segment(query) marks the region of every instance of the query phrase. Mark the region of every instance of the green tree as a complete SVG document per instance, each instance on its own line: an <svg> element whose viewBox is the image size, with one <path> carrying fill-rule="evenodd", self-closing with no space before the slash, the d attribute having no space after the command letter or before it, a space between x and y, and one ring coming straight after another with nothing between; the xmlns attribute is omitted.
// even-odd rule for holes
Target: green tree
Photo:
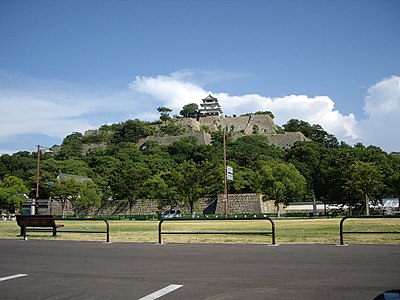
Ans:
<svg viewBox="0 0 400 300"><path fill-rule="evenodd" d="M146 194L146 190L144 185L146 181L151 175L147 165L141 162L127 162L118 173L114 176L111 187L113 191L115 198L121 200L125 200L129 205L130 214L132 214L132 207L135 202L140 199Z"/></svg>
<svg viewBox="0 0 400 300"><path fill-rule="evenodd" d="M319 200L321 200L327 204L331 204L348 205L351 209L357 202L351 194L350 195L346 189L346 179L344 175L347 173L350 166L357 161L353 150L350 146L344 145L338 148L326 148L321 157L319 172Z"/></svg>
<svg viewBox="0 0 400 300"><path fill-rule="evenodd" d="M59 179L52 183L49 187L49 193L51 197L55 200L60 202L62 207L62 217L66 216L65 215L65 209L69 200L72 204L78 199L80 190L80 183L74 180Z"/></svg>
<svg viewBox="0 0 400 300"><path fill-rule="evenodd" d="M11 155L5 154L0 157L0 179L4 179L6 175L10 175L15 176L22 179L26 184L31 180L32 170L36 170L36 163L37 161L35 153L30 153L26 151L21 151Z"/></svg>
<svg viewBox="0 0 400 300"><path fill-rule="evenodd" d="M178 141L174 142L169 146L168 145L167 150L170 155L177 163L181 163L187 160L192 160L197 163L205 160L209 157L208 154L208 146L204 145L199 145L197 141L194 137L184 137Z"/></svg>
<svg viewBox="0 0 400 300"><path fill-rule="evenodd" d="M119 159L106 153L101 154L103 155L96 155L88 157L88 163L92 170L94 183L95 182L100 190L103 197L103 201L106 203L112 199L112 191L111 187L113 184L114 177L119 171L121 169L122 163Z"/></svg>
<svg viewBox="0 0 400 300"><path fill-rule="evenodd" d="M57 160L53 157L47 159L42 159L40 163L39 194L40 199L45 199L50 197L50 183L54 182L57 176L62 168L63 160ZM31 189L31 198L35 197L36 190L37 168L30 170L31 177L29 182Z"/></svg>
<svg viewBox="0 0 400 300"><path fill-rule="evenodd" d="M255 169L258 161L273 159L284 159L284 151L276 146L270 144L267 137L259 135L253 135L251 136L245 136L240 138L233 142L231 142L228 138L227 143L227 155L228 159L233 161L239 165L251 168Z"/></svg>
<svg viewBox="0 0 400 300"><path fill-rule="evenodd" d="M172 123L168 123L170 124L165 124L165 125L160 127L160 130L163 134L175 136L181 135L184 132L183 127L176 125Z"/></svg>
<svg viewBox="0 0 400 300"><path fill-rule="evenodd" d="M286 161L293 164L297 168L307 181L307 185L305 197L305 201L313 201L315 197L316 199L321 200L321 187L322 185L320 179L320 167L322 156L324 152L323 146L315 142L297 142L292 148L287 151L286 156Z"/></svg>
<svg viewBox="0 0 400 300"><path fill-rule="evenodd" d="M143 138L153 134L154 132L154 128L150 126L150 124L137 119L133 120L129 120L111 127L114 133L111 142L117 144L124 142L130 142L137 143L140 138Z"/></svg>
<svg viewBox="0 0 400 300"><path fill-rule="evenodd" d="M279 215L279 204L282 203L286 205L290 202L301 201L305 192L306 186L306 181L297 169L291 164L274 161L262 162L258 174L257 188L259 192L263 193L265 199L274 200L278 210L278 217Z"/></svg>
<svg viewBox="0 0 400 300"><path fill-rule="evenodd" d="M143 155L141 159L141 163L144 163L148 169L150 176L157 174L160 172L166 172L170 170L173 167L174 163L173 159L167 154L169 153L165 153L163 154L159 154Z"/></svg>
<svg viewBox="0 0 400 300"><path fill-rule="evenodd" d="M112 132L106 127L101 128L94 130L89 131L88 133L83 136L82 141L84 144L88 144L92 143L95 144L108 142L110 141L112 136Z"/></svg>
<svg viewBox="0 0 400 300"><path fill-rule="evenodd" d="M180 115L186 118L193 118L197 116L198 110L198 105L195 103L190 103L185 105L184 105L181 111L180 110Z"/></svg>
<svg viewBox="0 0 400 300"><path fill-rule="evenodd" d="M141 153L136 144L135 144L131 142L124 142L122 143L117 144L119 145L114 145L108 149L107 155L112 156L113 156L123 163L127 163L131 161L139 161L141 156Z"/></svg>
<svg viewBox="0 0 400 300"><path fill-rule="evenodd" d="M60 172L70 174L75 174L83 176L91 176L92 174L92 170L89 166L86 161L80 159L72 158L64 160L58 165L59 169L58 171L62 171Z"/></svg>
<svg viewBox="0 0 400 300"><path fill-rule="evenodd" d="M79 195L72 204L76 213L81 210L89 208L94 206L96 207L100 207L101 205L102 194L100 190L96 184L92 181L88 180L83 182L79 185Z"/></svg>
<svg viewBox="0 0 400 300"><path fill-rule="evenodd" d="M171 119L171 116L170 118L169 114L172 110L172 109L162 106L164 107L159 107L158 106L157 111L160 112L160 120L164 122L164 123Z"/></svg>
<svg viewBox="0 0 400 300"><path fill-rule="evenodd" d="M245 166L240 166L234 162L228 161L226 164L234 169L234 181L228 181L228 189L230 194L245 193L255 193L254 187L254 183L256 178L256 173L252 169Z"/></svg>
<svg viewBox="0 0 400 300"><path fill-rule="evenodd" d="M82 158L83 154L83 136L80 132L75 132L64 138L60 151L57 154L57 155L59 159L73 158Z"/></svg>
<svg viewBox="0 0 400 300"><path fill-rule="evenodd" d="M359 161L368 162L373 164L379 168L383 172L388 169L388 154L378 147L374 146L370 146L366 147L360 143L355 145L352 149L353 154L357 161Z"/></svg>
<svg viewBox="0 0 400 300"><path fill-rule="evenodd" d="M354 197L354 198L359 200L365 203L366 214L369 215L370 214L369 207L369 202L372 201L376 202L382 199L385 186L384 185L384 176L382 172L374 165L370 163L362 162L357 162L351 165L347 173L346 188Z"/></svg>
<svg viewBox="0 0 400 300"><path fill-rule="evenodd" d="M185 161L177 165L177 167L171 170L171 184L173 184L173 188L177 190L177 196L181 197L178 200L187 204L190 208L190 213L193 213L195 203L200 199L207 196L214 195L222 190L221 181L222 183L221 173L218 167L214 164L207 161L204 161L198 164L190 160L189 161Z"/></svg>
<svg viewBox="0 0 400 300"><path fill-rule="evenodd" d="M158 143L154 141L147 141L143 144L142 144L140 148L142 154L143 153L145 155L158 155L162 156L167 155L169 156L166 146L161 145Z"/></svg>
<svg viewBox="0 0 400 300"><path fill-rule="evenodd" d="M27 201L27 196L26 196L29 192L28 188L25 185L22 179L14 176L5 176L4 180L0 180L0 210L5 209L12 213L14 213L16 209L21 209L21 204Z"/></svg>
<svg viewBox="0 0 400 300"><path fill-rule="evenodd" d="M398 210L400 210L400 155L392 153L393 154L389 154L388 158L389 162L389 171L386 180L387 184L392 191L393 194L397 196L399 203Z"/></svg>
<svg viewBox="0 0 400 300"><path fill-rule="evenodd" d="M171 171L161 171L161 172L149 178L144 184L144 188L149 199L157 199L159 202L159 207L160 209L167 205L171 209L178 207L182 207L185 203L179 193L171 175Z"/></svg>
<svg viewBox="0 0 400 300"><path fill-rule="evenodd" d="M286 132L295 132L299 131L303 133L307 137L316 142L327 147L338 147L339 143L335 136L326 132L321 126L317 124L311 125L307 122L300 120L292 119L282 126Z"/></svg>

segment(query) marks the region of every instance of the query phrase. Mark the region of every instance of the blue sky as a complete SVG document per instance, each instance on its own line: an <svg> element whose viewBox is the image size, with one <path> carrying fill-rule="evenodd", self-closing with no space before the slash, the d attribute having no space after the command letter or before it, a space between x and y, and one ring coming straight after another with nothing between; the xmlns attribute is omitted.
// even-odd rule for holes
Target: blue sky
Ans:
<svg viewBox="0 0 400 300"><path fill-rule="evenodd" d="M0 153L10 153L21 150L35 151L36 144L49 146L60 144L66 135L133 118L151 121L157 118L157 106L169 106L177 115L184 104L198 102L210 93L219 98L225 114L231 115L270 109L275 115L277 124L282 125L292 118L302 119L313 124L320 124L328 131L350 144L361 142L366 145L376 145L387 151L400 151L399 115L400 107L400 1L393 0L313 1L210 0L194 1L173 0L167 1L79 0L0 0Z"/></svg>

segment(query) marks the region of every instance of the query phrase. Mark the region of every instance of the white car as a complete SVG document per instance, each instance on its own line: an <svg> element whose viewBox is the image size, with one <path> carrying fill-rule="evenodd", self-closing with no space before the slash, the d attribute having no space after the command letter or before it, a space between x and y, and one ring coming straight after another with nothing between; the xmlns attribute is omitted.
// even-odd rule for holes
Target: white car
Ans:
<svg viewBox="0 0 400 300"><path fill-rule="evenodd" d="M162 213L161 217L164 219L178 218L182 218L182 215L180 210L179 210L172 209L168 210L163 213Z"/></svg>

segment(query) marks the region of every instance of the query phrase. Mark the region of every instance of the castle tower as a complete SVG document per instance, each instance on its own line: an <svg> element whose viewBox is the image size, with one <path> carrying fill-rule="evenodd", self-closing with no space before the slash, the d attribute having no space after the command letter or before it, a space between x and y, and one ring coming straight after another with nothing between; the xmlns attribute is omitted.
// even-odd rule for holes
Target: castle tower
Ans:
<svg viewBox="0 0 400 300"><path fill-rule="evenodd" d="M199 109L199 113L200 117L213 116L220 116L221 113L222 115L222 111L221 107L218 102L218 99L213 97L210 95L209 94L206 98L202 99L203 103L199 105L203 108L201 108Z"/></svg>

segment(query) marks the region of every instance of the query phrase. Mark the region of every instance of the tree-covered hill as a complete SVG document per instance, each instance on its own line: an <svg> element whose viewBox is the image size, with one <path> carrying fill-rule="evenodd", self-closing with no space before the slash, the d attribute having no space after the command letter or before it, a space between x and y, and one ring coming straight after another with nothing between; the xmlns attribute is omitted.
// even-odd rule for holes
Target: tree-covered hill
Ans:
<svg viewBox="0 0 400 300"><path fill-rule="evenodd" d="M153 135L181 135L186 129L181 127L162 109L160 122L147 122L136 119L104 126L84 134L75 132L65 137L61 145L52 147L53 152L41 153L40 166L40 199L51 198L60 201L70 200L76 208L104 205L117 199L132 204L139 199L152 199L159 202L159 206L186 206L192 208L198 199L207 195L215 195L223 193L223 129L211 132L211 144L199 144L192 137L186 137L167 145L160 145L153 141L146 142L139 148L136 143L142 138ZM281 129L287 132L301 131L310 141L299 142L289 149L283 149L271 144L267 136L256 133L233 138L228 131L226 149L228 163L234 170L234 180L229 182L229 193L262 193L266 199L272 199L277 202L310 201L314 199L328 203L346 204L352 206L362 206L368 201L378 201L386 196L400 196L400 156L395 153L389 154L374 146L365 147L359 143L353 147L339 141L320 126L297 120L291 120ZM26 198L25 194L34 199L36 193L37 153L19 152L11 155L5 154L0 157L0 204L3 210L15 211ZM73 180L57 179L59 173L86 176L93 180L81 183ZM193 116L190 110L181 112L186 116Z"/></svg>

